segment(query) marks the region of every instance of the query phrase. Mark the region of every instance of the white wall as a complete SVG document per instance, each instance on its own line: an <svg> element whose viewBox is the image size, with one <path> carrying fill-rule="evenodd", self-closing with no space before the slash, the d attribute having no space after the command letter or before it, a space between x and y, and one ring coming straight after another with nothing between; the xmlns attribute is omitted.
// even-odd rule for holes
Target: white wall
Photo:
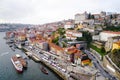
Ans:
<svg viewBox="0 0 120 80"><path fill-rule="evenodd" d="M109 37L120 36L120 34L115 34L102 32L100 34L100 40L103 41L107 41Z"/></svg>

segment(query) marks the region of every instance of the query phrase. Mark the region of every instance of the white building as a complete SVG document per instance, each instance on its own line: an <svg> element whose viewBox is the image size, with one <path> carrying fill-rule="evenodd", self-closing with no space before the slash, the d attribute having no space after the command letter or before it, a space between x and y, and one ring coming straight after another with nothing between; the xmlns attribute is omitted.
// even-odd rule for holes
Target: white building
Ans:
<svg viewBox="0 0 120 80"><path fill-rule="evenodd" d="M90 33L94 33L95 31L95 29L91 27L86 27L82 29L84 30L82 31L89 31Z"/></svg>
<svg viewBox="0 0 120 80"><path fill-rule="evenodd" d="M100 40L103 41L107 41L109 37L111 37L120 36L120 32L107 31L102 31L104 32L101 32L99 36L100 36Z"/></svg>
<svg viewBox="0 0 120 80"><path fill-rule="evenodd" d="M65 29L72 28L74 28L74 24L70 23L72 22L67 22L64 26Z"/></svg>
<svg viewBox="0 0 120 80"><path fill-rule="evenodd" d="M94 35L93 34L92 39L95 40L99 41L100 39L99 35Z"/></svg>
<svg viewBox="0 0 120 80"><path fill-rule="evenodd" d="M76 37L82 37L82 33L80 32L79 32L72 30L67 30L65 35L67 39L69 39L74 40L78 38Z"/></svg>
<svg viewBox="0 0 120 80"><path fill-rule="evenodd" d="M99 19L100 18L100 14L93 14L95 19Z"/></svg>
<svg viewBox="0 0 120 80"><path fill-rule="evenodd" d="M75 24L83 23L81 22L85 20L89 17L88 16L87 12L82 13L84 14L76 14L75 17Z"/></svg>

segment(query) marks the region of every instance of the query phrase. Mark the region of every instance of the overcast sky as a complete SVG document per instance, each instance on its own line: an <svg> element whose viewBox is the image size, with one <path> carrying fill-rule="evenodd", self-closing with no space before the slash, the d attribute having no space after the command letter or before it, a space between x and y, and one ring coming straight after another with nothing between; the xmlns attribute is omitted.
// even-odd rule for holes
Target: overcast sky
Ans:
<svg viewBox="0 0 120 80"><path fill-rule="evenodd" d="M35 24L41 24L51 22L58 21L71 18L74 19L74 15L77 13L83 13L85 11L93 13L98 13L102 11L112 12L116 12L119 13L120 11L120 0L0 0L0 23L18 23Z"/></svg>

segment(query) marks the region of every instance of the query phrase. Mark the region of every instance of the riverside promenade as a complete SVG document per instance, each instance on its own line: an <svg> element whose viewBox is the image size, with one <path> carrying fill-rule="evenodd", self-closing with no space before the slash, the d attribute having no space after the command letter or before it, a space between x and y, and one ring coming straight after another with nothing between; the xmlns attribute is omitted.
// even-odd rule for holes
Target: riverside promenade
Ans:
<svg viewBox="0 0 120 80"><path fill-rule="evenodd" d="M42 57L44 56L41 54L39 54L39 55L34 52L26 47L23 47L23 50L25 50L25 54L33 59L34 61L39 62L40 62L53 71L58 75L64 80L68 80L65 74L64 74L57 70L57 68L54 68L56 67L49 65L51 64L44 59L44 61ZM42 50L41 52L43 52Z"/></svg>
<svg viewBox="0 0 120 80"><path fill-rule="evenodd" d="M75 66L77 67L72 66L70 63L66 63L63 61L62 61L60 57L53 54L50 53L52 52L48 52L43 50L36 47L32 49L30 49L30 48L26 46L26 47L21 48L25 51L25 54L32 58L34 61L43 63L45 65L54 72L58 75L64 80L81 80L79 79L84 80L94 80L93 76L94 77L91 73L90 73L84 70L83 68L79 67ZM50 56L54 57L58 59L58 61L56 61L51 58L49 58Z"/></svg>

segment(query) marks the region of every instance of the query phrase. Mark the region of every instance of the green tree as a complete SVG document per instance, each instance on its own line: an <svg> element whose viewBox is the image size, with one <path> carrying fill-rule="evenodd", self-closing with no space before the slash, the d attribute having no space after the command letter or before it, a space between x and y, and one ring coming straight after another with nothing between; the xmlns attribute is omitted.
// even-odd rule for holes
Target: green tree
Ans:
<svg viewBox="0 0 120 80"><path fill-rule="evenodd" d="M92 43L92 36L90 32L86 31L84 31L83 34L83 36L87 42L89 48L91 41Z"/></svg>
<svg viewBox="0 0 120 80"><path fill-rule="evenodd" d="M93 14L92 16L91 14L91 19L95 19Z"/></svg>
<svg viewBox="0 0 120 80"><path fill-rule="evenodd" d="M110 15L110 19L113 19L113 15Z"/></svg>
<svg viewBox="0 0 120 80"><path fill-rule="evenodd" d="M57 30L60 35L66 34L65 33L65 29L64 28L60 28Z"/></svg>
<svg viewBox="0 0 120 80"><path fill-rule="evenodd" d="M91 19L91 13L88 14L88 19Z"/></svg>
<svg viewBox="0 0 120 80"><path fill-rule="evenodd" d="M77 37L77 39L75 40L82 41L86 41L87 43L88 48L89 47L91 42L92 42L92 37L91 33L90 33L87 31L82 31L83 36L81 37Z"/></svg>
<svg viewBox="0 0 120 80"><path fill-rule="evenodd" d="M101 52L104 53L106 52L104 47L101 47Z"/></svg>
<svg viewBox="0 0 120 80"><path fill-rule="evenodd" d="M56 44L58 44L59 37L56 37L55 40L54 38L52 42Z"/></svg>

